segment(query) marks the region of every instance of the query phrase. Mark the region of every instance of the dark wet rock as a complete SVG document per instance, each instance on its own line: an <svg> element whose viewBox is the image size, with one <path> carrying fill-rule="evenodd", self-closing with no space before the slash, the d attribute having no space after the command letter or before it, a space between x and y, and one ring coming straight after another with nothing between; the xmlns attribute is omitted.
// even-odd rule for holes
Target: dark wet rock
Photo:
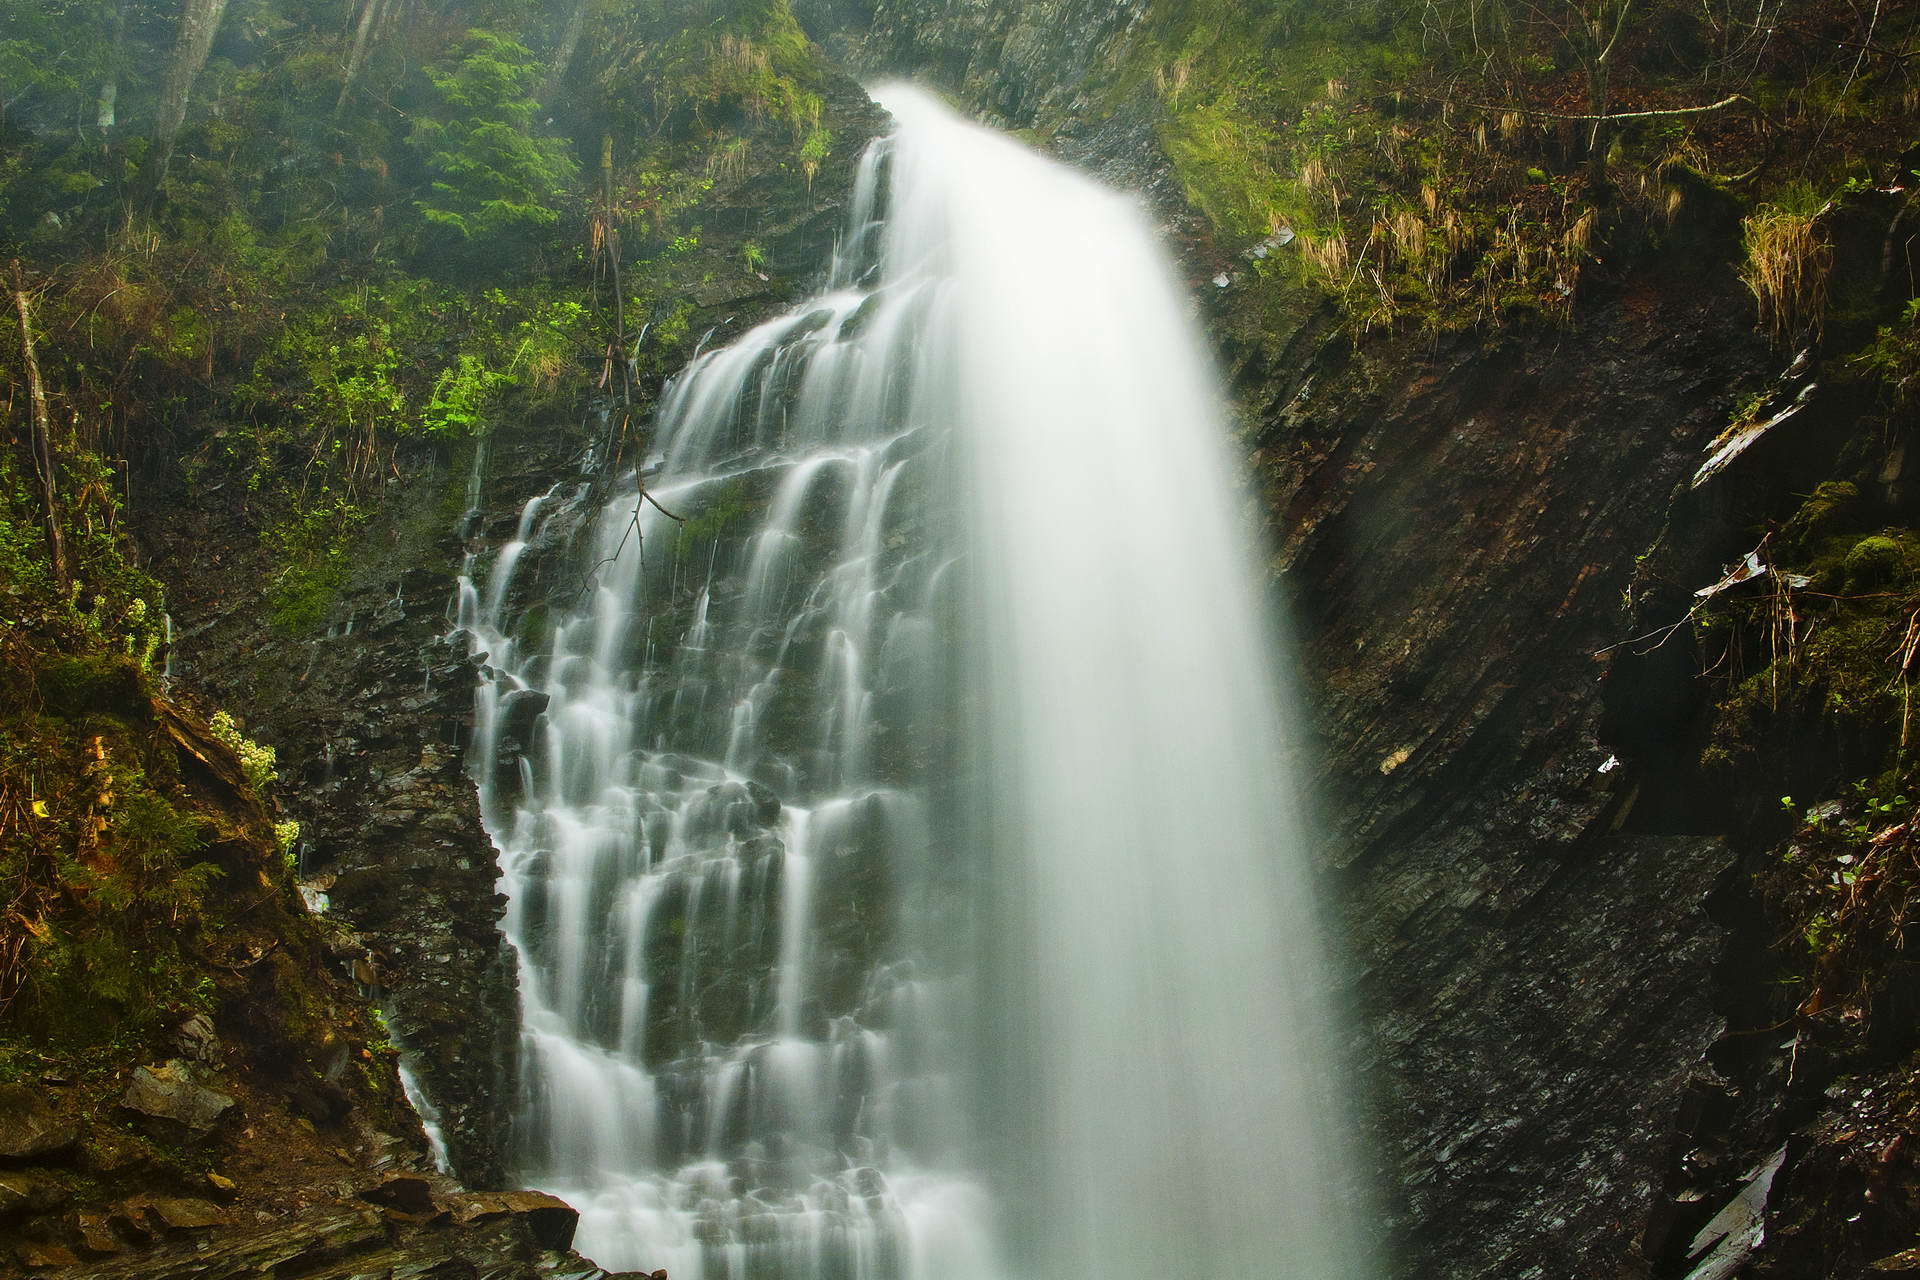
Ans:
<svg viewBox="0 0 1920 1280"><path fill-rule="evenodd" d="M145 1198L136 1197L108 1210L107 1222L118 1237L134 1247L146 1247L153 1243L160 1229L147 1219Z"/></svg>
<svg viewBox="0 0 1920 1280"><path fill-rule="evenodd" d="M66 1111L53 1091L43 1086L28 1084L0 1085L0 1162L40 1162L66 1155L79 1144L83 1129L78 1120Z"/></svg>
<svg viewBox="0 0 1920 1280"><path fill-rule="evenodd" d="M528 743L536 721L548 709L551 699L549 694L540 690L524 689L509 692L500 700L500 740L503 751L521 750Z"/></svg>
<svg viewBox="0 0 1920 1280"><path fill-rule="evenodd" d="M436 1210L431 1181L425 1176L401 1174L389 1178L378 1184L359 1193L359 1198L374 1204L395 1208L410 1214L430 1214Z"/></svg>
<svg viewBox="0 0 1920 1280"><path fill-rule="evenodd" d="M210 1131L235 1104L233 1098L197 1083L192 1067L177 1058L159 1067L139 1067L132 1072L127 1090L118 1105L158 1127L169 1136Z"/></svg>
<svg viewBox="0 0 1920 1280"><path fill-rule="evenodd" d="M103 1256L124 1252L127 1247L117 1236L108 1224L108 1215L101 1213L82 1213L75 1216L74 1229L82 1253L92 1256Z"/></svg>
<svg viewBox="0 0 1920 1280"><path fill-rule="evenodd" d="M567 1204L541 1192L467 1194L448 1191L431 1196L417 1215L350 1201L329 1204L286 1220L252 1225L225 1224L218 1208L196 1201L147 1200L112 1218L87 1222L85 1236L91 1253L122 1255L76 1267L71 1248L32 1245L33 1257L21 1261L36 1273L71 1280L285 1280L289 1277L485 1277L489 1280L599 1280L609 1274L568 1251L577 1215ZM169 1235L186 1236L148 1247L124 1239L129 1212Z"/></svg>
<svg viewBox="0 0 1920 1280"><path fill-rule="evenodd" d="M565 1202L539 1191L469 1193L441 1175L396 1175L352 1198L334 1199L283 1218L256 1221L201 1199L138 1195L104 1212L77 1215L18 1255L30 1272L75 1280L286 1280L290 1277L434 1277L451 1280L604 1280L610 1274L568 1251L578 1216ZM78 1252L95 1260L75 1267Z"/></svg>
<svg viewBox="0 0 1920 1280"><path fill-rule="evenodd" d="M0 1174L0 1220L25 1214L47 1212L61 1208L70 1201L70 1193L56 1182L46 1178L19 1172Z"/></svg>
<svg viewBox="0 0 1920 1280"><path fill-rule="evenodd" d="M16 1249L15 1254L21 1266L31 1273L41 1274L54 1269L78 1264L78 1255L71 1249L61 1245L26 1241ZM81 1280L77 1275L72 1280Z"/></svg>
<svg viewBox="0 0 1920 1280"><path fill-rule="evenodd" d="M570 1247L578 1220L578 1212L557 1197L539 1191L512 1191L492 1193L477 1193L447 1197L445 1202L455 1221L462 1225L507 1219L523 1223L534 1241L543 1248L559 1251Z"/></svg>
<svg viewBox="0 0 1920 1280"><path fill-rule="evenodd" d="M176 1045L184 1058L203 1063L215 1062L219 1055L219 1040L212 1020L204 1013L196 1013L181 1024L175 1034Z"/></svg>
<svg viewBox="0 0 1920 1280"><path fill-rule="evenodd" d="M169 1233L198 1231L221 1225L228 1221L228 1215L221 1207L209 1201L187 1197L168 1197L156 1196L144 1199L139 1206L146 1221L159 1231Z"/></svg>
<svg viewBox="0 0 1920 1280"><path fill-rule="evenodd" d="M1613 1276L1649 1275L1644 1236L1662 1193L1674 1127L1705 1052L1724 1026L1710 980L1723 938L1705 903L1734 855L1653 797L1665 762L1617 739L1615 725L1628 716L1658 736L1666 691L1606 681L1609 646L1627 635L1619 600L1636 558L1660 533L1667 501L1726 417L1722 391L1765 358L1736 316L1737 281L1720 275L1686 298L1634 284L1632 297L1595 305L1578 344L1520 335L1477 348L1382 343L1357 356L1334 338L1302 365L1228 315L1234 380L1263 423L1256 456L1298 621L1328 809L1338 828L1327 884L1338 894L1354 976L1345 997L1364 1012L1358 1053L1373 1097L1367 1144L1382 1155L1392 1229L1410 1275L1523 1277L1562 1276L1568 1257Z"/></svg>
<svg viewBox="0 0 1920 1280"><path fill-rule="evenodd" d="M759 782L750 780L746 784L747 794L754 804L753 817L756 824L764 828L771 828L778 822L781 810L781 801L772 789Z"/></svg>

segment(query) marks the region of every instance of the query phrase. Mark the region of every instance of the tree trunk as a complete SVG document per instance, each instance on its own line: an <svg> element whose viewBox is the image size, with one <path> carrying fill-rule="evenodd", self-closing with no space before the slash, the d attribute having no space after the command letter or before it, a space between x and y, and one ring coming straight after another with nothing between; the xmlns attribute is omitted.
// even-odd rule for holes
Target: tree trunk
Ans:
<svg viewBox="0 0 1920 1280"><path fill-rule="evenodd" d="M1618 46L1634 7L1634 0L1617 0L1618 8L1609 12L1607 0L1585 14L1587 20L1581 28L1585 45L1581 58L1585 65L1590 115L1594 118L1589 140L1585 195L1591 204L1605 204L1611 193L1606 171L1606 158L1610 143L1610 121L1607 108L1610 94L1611 59Z"/></svg>
<svg viewBox="0 0 1920 1280"><path fill-rule="evenodd" d="M96 97L95 126L102 131L112 130L117 123L117 103L125 29L125 3L117 3L112 6L109 21L108 64Z"/></svg>
<svg viewBox="0 0 1920 1280"><path fill-rule="evenodd" d="M384 16L387 8L387 0L364 0L344 71L342 88L336 103L336 113L343 110L363 70L372 35Z"/></svg>
<svg viewBox="0 0 1920 1280"><path fill-rule="evenodd" d="M542 93L542 101L550 105L563 86L583 36L591 0L574 0L549 66L548 78Z"/></svg>
<svg viewBox="0 0 1920 1280"><path fill-rule="evenodd" d="M157 110L152 149L145 166L142 184L149 198L156 192L185 121L191 88L208 57L228 0L186 0L186 5Z"/></svg>
<svg viewBox="0 0 1920 1280"><path fill-rule="evenodd" d="M32 337L30 308L20 263L16 259L12 264L13 293L19 323L22 359L27 381L30 405L29 448L41 509L41 517L50 563L56 582L63 591L70 582L68 561L56 503L56 475L51 440L50 414Z"/></svg>
<svg viewBox="0 0 1920 1280"><path fill-rule="evenodd" d="M1610 142L1606 109L1609 96L1610 69L1606 55L1602 55L1589 69L1588 80L1589 113L1594 117L1589 140L1586 186L1586 197L1595 204L1604 203L1609 195L1609 184L1606 169L1606 157Z"/></svg>

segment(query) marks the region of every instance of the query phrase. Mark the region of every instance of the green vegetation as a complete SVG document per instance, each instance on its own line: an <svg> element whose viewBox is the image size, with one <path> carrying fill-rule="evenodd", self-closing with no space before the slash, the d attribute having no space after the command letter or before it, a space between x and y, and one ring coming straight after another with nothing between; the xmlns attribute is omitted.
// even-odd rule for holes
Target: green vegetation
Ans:
<svg viewBox="0 0 1920 1280"><path fill-rule="evenodd" d="M1828 202L1809 184L1796 181L1744 220L1744 241L1746 256L1745 278L1758 303L1761 322L1784 344L1804 335L1817 338L1824 322L1832 260L1832 246L1819 220Z"/></svg>
<svg viewBox="0 0 1920 1280"><path fill-rule="evenodd" d="M428 108L418 116L407 138L430 176L430 193L415 203L430 226L449 233L478 252L496 252L521 236L538 236L559 221L559 213L546 202L560 198L579 168L561 139L536 135L532 128L540 105L533 96L544 70L525 46L493 32L474 30L452 56L425 71L434 90ZM429 240L444 252L446 236Z"/></svg>
<svg viewBox="0 0 1920 1280"><path fill-rule="evenodd" d="M594 388L630 396L633 380L665 373L690 337L691 293L722 269L766 273L767 250L743 237L708 242L698 221L708 196L746 181L750 167L785 169L800 193L835 151L822 96L829 74L784 0L656 0L619 9L587 1L423 9L364 0L343 11L282 0L228 9L197 64L182 47L180 11L112 0L0 0L0 262L19 257L53 417L82 425L62 446L99 461L101 492L220 494L257 533L272 618L289 631L321 627L387 486L426 466L442 466L503 416L566 415Z"/></svg>
<svg viewBox="0 0 1920 1280"><path fill-rule="evenodd" d="M8 460L0 460L0 773L0 901L9 925L0 932L0 1068L11 1072L23 1057L105 1054L110 1063L142 1050L145 1039L191 1012L209 1008L215 987L203 962L211 889L235 868L216 847L233 834L222 821L200 812L183 791L176 744L154 702L150 672L159 642L161 612L156 584L126 562L113 526L118 507L104 490L101 509L65 525L75 573L65 588L46 571L35 507ZM70 472L91 475L98 463L82 458Z"/></svg>
<svg viewBox="0 0 1920 1280"><path fill-rule="evenodd" d="M1715 719L1700 761L1705 776L1730 795L1769 781L1780 786L1780 813L1759 823L1765 840L1785 839L1757 879L1757 889L1780 925L1780 960L1792 977L1799 1016L1845 1032L1855 1050L1910 1051L1911 1031L1900 1019L1875 1018L1876 1010L1909 978L1904 939L1920 894L1920 728L1913 683L1920 674L1920 530L1880 523L1890 512L1875 496L1879 456L1854 459L1858 478L1823 482L1761 544L1775 568L1763 584L1728 590L1696 613L1695 626L1704 677L1714 691Z"/></svg>
<svg viewBox="0 0 1920 1280"><path fill-rule="evenodd" d="M1672 249L1697 254L1728 208L1752 210L1746 236L1761 322L1784 337L1820 330L1825 234L1814 217L1827 198L1863 180L1862 155L1896 155L1920 130L1912 69L1920 38L1915 16L1806 0L1762 13L1714 3L1686 7L1666 0L1552 0L1548 3L1254 0L1153 4L1144 37L1129 47L1105 87L1112 104L1149 91L1163 106L1162 140L1188 197L1237 252L1286 234L1251 261L1254 275L1314 286L1334 296L1350 323L1365 329L1413 320L1441 327L1530 316L1569 320L1590 269L1618 252ZM1739 249L1721 243L1707 259Z"/></svg>

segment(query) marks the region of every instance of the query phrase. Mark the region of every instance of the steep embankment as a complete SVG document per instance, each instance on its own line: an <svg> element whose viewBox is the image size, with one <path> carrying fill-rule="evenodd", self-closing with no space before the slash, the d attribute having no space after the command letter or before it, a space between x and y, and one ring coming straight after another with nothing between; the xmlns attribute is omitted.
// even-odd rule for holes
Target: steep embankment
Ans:
<svg viewBox="0 0 1920 1280"><path fill-rule="evenodd" d="M163 636L151 580L125 564L119 539L101 526L67 529L69 586L34 561L42 527L12 470L0 468L0 561L9 570L0 640L0 860L9 929L0 964L0 1248L12 1265L37 1274L266 1276L287 1265L496 1269L499 1275L533 1276L541 1259L560 1264L575 1215L549 1196L473 1197L432 1173L419 1121L404 1101L385 1027L365 1001L366 945L346 926L306 910L285 852L294 832L261 799L273 776L273 754L241 736L223 712L206 719L168 693L153 661Z"/></svg>

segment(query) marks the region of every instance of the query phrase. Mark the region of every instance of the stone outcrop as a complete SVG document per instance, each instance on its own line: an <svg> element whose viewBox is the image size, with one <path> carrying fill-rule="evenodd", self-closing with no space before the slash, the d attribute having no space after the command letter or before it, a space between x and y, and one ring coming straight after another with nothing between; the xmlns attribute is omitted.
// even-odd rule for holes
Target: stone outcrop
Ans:
<svg viewBox="0 0 1920 1280"><path fill-rule="evenodd" d="M325 635L295 638L261 627L246 599L226 596L222 580L183 577L174 590L181 630L173 669L226 705L244 708L250 726L279 750L280 802L301 824L299 855L304 873L321 876L333 907L354 925L364 951L352 968L361 987L384 1012L424 1087L441 1111L455 1165L478 1184L499 1184L504 1176L497 1144L498 1119L512 1092L509 1048L517 1014L510 964L499 943L492 854L464 769L464 734L471 712L471 672L461 656L441 643L461 549L445 495L462 491L462 477L443 468L418 475L395 506L414 517L388 525L378 536L386 543L342 596Z"/></svg>
<svg viewBox="0 0 1920 1280"><path fill-rule="evenodd" d="M1337 834L1327 880L1340 906L1375 1101L1373 1126L1398 1254L1409 1274L1520 1277L1650 1273L1643 1235L1667 1172L1671 1126L1720 1022L1710 984L1721 941L1706 898L1732 860L1723 843L1638 803L1645 766L1608 739L1607 652L1628 635L1621 598L1637 557L1660 535L1667 497L1726 418L1728 387L1763 359L1731 304L1736 284L1723 272L1669 295L1648 278L1623 279L1585 311L1580 332L1512 335L1490 346L1399 340L1356 353L1310 326L1283 337L1246 327L1230 295L1215 303L1256 448L1255 460L1294 614L1328 813Z"/></svg>
<svg viewBox="0 0 1920 1280"><path fill-rule="evenodd" d="M296 1275L316 1280L369 1276L401 1276L455 1280L484 1275L493 1280L621 1280L566 1251L577 1214L557 1198L536 1192L471 1194L441 1189L425 1192L416 1207L377 1203L374 1195L338 1202L284 1221L210 1231L219 1221L156 1202L145 1209L149 1223L158 1218L162 1242L131 1257L47 1271L52 1280L267 1280Z"/></svg>

